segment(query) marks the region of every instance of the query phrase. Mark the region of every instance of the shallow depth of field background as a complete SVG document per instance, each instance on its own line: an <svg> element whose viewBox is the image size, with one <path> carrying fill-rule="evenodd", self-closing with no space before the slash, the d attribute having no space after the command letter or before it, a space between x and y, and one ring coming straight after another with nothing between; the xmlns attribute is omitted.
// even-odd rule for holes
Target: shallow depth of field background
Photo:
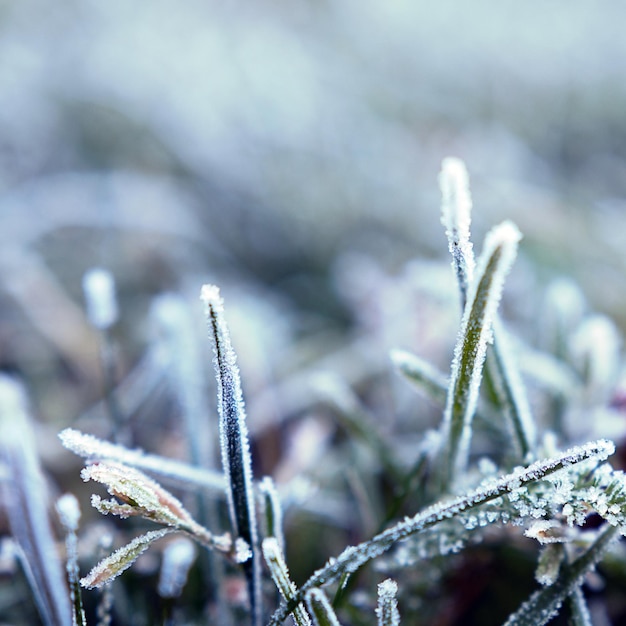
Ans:
<svg viewBox="0 0 626 626"><path fill-rule="evenodd" d="M203 281L220 284L240 361L259 468L289 479L304 461L277 449L271 425L286 416L307 413L308 368L333 371L360 391L374 412L391 419L417 409L387 387L368 387L365 382L389 375L388 348L407 347L446 369L458 319L439 208L438 172L442 158L453 154L466 160L472 182L476 250L489 226L509 217L526 236L505 293L504 316L523 339L539 343L532 320L541 315L544 286L557 276L571 276L582 285L590 307L614 317L623 330L626 320L626 7L616 2L439 2L344 0L133 2L0 0L0 366L20 373L29 387L47 461L59 482L77 480L78 461L59 448L54 435L60 428L75 424L107 436L107 427L92 417L102 387L97 339L84 318L81 275L94 265L108 268L117 280L121 318L113 331L120 381L134 369L155 339L149 308L155 295L174 290L189 301L207 371L208 404L214 417L209 347L205 346L198 291ZM148 397L136 419L134 444L173 455L182 452L173 444L167 450L159 433L176 431L175 408ZM307 441L330 436L316 426Z"/></svg>

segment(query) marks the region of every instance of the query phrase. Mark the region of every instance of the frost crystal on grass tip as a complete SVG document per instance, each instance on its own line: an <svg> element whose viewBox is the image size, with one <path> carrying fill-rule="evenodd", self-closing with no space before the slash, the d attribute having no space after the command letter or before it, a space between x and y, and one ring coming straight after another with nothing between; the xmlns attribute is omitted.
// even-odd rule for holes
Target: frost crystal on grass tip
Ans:
<svg viewBox="0 0 626 626"><path fill-rule="evenodd" d="M83 289L85 297L88 317L92 325L99 330L105 330L112 326L118 320L118 309L115 288L115 282L111 273L107 270L100 268L94 268L85 273L83 280Z"/></svg>
<svg viewBox="0 0 626 626"><path fill-rule="evenodd" d="M396 582L391 579L387 579L378 585L378 603L376 611L378 619L378 626L399 626L400 622L400 617L397 604L397 595L398 587Z"/></svg>

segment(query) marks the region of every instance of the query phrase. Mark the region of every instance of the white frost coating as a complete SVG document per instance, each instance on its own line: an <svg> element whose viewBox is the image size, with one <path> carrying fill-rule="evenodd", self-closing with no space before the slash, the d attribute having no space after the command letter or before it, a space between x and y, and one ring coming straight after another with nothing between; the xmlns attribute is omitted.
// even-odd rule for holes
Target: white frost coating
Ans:
<svg viewBox="0 0 626 626"><path fill-rule="evenodd" d="M378 620L378 626L399 626L400 622L400 617L397 604L397 595L398 587L396 582L391 579L387 579L378 585L378 603L376 613Z"/></svg>
<svg viewBox="0 0 626 626"><path fill-rule="evenodd" d="M290 580L288 569L285 562L283 553L275 537L268 537L262 541L262 552L273 580L281 594L288 602L297 596L297 589L294 583ZM301 603L293 611L294 620L298 626L311 626L311 621Z"/></svg>
<svg viewBox="0 0 626 626"><path fill-rule="evenodd" d="M101 587L109 582L118 576L132 565L139 556L155 541L172 532L174 530L168 528L160 530L151 531L139 536L129 543L117 550L108 557L104 559L91 570L88 575L80 580L81 586L90 589Z"/></svg>
<svg viewBox="0 0 626 626"><path fill-rule="evenodd" d="M184 537L180 537L171 541L164 549L158 585L158 592L161 597L166 598L177 598L182 592L183 588L187 581L189 571L196 557L197 551L195 545L191 540Z"/></svg>
<svg viewBox="0 0 626 626"><path fill-rule="evenodd" d="M566 555L565 550L563 545L555 544L545 545L541 551L535 575L535 579L543 586L548 586L554 584L558 576L562 564Z"/></svg>
<svg viewBox="0 0 626 626"><path fill-rule="evenodd" d="M82 284L86 303L87 315L92 325L99 330L104 330L109 328L118 320L118 309L115 286L115 281L111 273L107 270L100 268L93 268L84 274Z"/></svg>
<svg viewBox="0 0 626 626"><path fill-rule="evenodd" d="M312 615L315 626L341 626L331 604L323 590L316 588L308 591L305 597L306 603L310 613Z"/></svg>
<svg viewBox="0 0 626 626"><path fill-rule="evenodd" d="M111 443L68 427L59 433L59 437L64 447L78 455L89 460L111 460L142 469L179 483L184 483L188 482L210 488L217 491L223 492L225 488L225 482L221 474L208 469L200 470L189 465L158 456L145 454L140 450L131 450L122 446Z"/></svg>
<svg viewBox="0 0 626 626"><path fill-rule="evenodd" d="M516 226L510 221L506 221L490 230L486 237L482 253L479 259L475 278L471 283L454 354L442 429L446 448L442 451L443 488L448 489L457 475L464 471L469 453L472 420L476 409L487 345L491 337L492 322L501 297L505 278L513 263L521 235Z"/></svg>
<svg viewBox="0 0 626 626"><path fill-rule="evenodd" d="M243 539L240 537L235 540L234 549L234 558L237 563L244 563L249 560L252 556L252 551L249 544Z"/></svg>
<svg viewBox="0 0 626 626"><path fill-rule="evenodd" d="M472 202L469 187L469 178L465 165L461 159L449 157L443 160L439 181L442 194L442 223L446 229L450 252L453 259L452 265L458 280L462 298L462 307L465 303L468 286L473 279L474 269L475 264L472 244L470 240L470 231Z"/></svg>

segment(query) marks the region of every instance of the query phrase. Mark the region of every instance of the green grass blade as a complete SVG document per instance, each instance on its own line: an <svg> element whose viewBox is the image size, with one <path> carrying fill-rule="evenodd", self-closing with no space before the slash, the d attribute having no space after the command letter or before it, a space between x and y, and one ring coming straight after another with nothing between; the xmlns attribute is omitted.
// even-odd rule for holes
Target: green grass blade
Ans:
<svg viewBox="0 0 626 626"><path fill-rule="evenodd" d="M306 603L312 616L315 626L340 626L340 623L333 609L331 604L323 590L315 588L308 591L306 595Z"/></svg>
<svg viewBox="0 0 626 626"><path fill-rule="evenodd" d="M477 272L469 293L455 350L442 428L443 432L443 446L439 460L439 477L441 489L445 492L451 489L456 476L466 468L469 452L472 419L475 413L488 340L491 338L491 326L502 293L505 277L514 261L521 236L516 226L510 222L505 222L490 231L486 238L483 251L478 263Z"/></svg>

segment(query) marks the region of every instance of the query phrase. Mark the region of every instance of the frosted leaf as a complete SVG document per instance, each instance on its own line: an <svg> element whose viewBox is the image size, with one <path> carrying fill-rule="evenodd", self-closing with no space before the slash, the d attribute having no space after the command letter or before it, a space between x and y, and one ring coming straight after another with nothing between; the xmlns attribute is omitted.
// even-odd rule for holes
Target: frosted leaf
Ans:
<svg viewBox="0 0 626 626"><path fill-rule="evenodd" d="M99 330L105 330L111 327L118 320L118 308L115 290L115 282L111 273L107 270L100 268L94 268L85 273L83 280L83 290L85 297L87 311L87 315L92 325Z"/></svg>
<svg viewBox="0 0 626 626"><path fill-rule="evenodd" d="M400 617L397 604L397 595L398 587L396 582L391 579L386 579L378 585L378 602L376 612L378 620L378 626L399 626L400 622Z"/></svg>
<svg viewBox="0 0 626 626"><path fill-rule="evenodd" d="M316 588L308 591L305 597L306 604L313 619L314 626L341 626L331 604L323 590Z"/></svg>
<svg viewBox="0 0 626 626"><path fill-rule="evenodd" d="M225 487L223 475L208 469L200 469L159 456L145 454L140 450L132 450L100 439L71 428L67 428L59 433L59 437L64 447L84 458L91 460L106 460L117 461L126 465L140 468L181 484L190 483L223 492Z"/></svg>
<svg viewBox="0 0 626 626"><path fill-rule="evenodd" d="M177 598L182 592L183 588L187 581L189 571L196 557L197 551L193 542L185 537L178 537L171 541L164 549L158 585L158 592L161 597L166 598Z"/></svg>
<svg viewBox="0 0 626 626"><path fill-rule="evenodd" d="M264 557L273 580L281 594L287 601L291 601L296 597L297 591L295 584L291 581L287 567L284 560L284 556L276 538L272 537L268 537L262 541L262 549ZM298 626L310 626L311 621L302 604L298 604L293 611L294 620Z"/></svg>
<svg viewBox="0 0 626 626"><path fill-rule="evenodd" d="M155 541L172 532L174 529L166 528L159 530L151 531L139 536L129 543L117 550L108 557L104 559L89 572L89 574L80 580L80 584L84 587L90 589L100 587L106 584L118 576L132 565L139 556Z"/></svg>
<svg viewBox="0 0 626 626"><path fill-rule="evenodd" d="M239 372L236 362L236 356L231 344L229 331L224 314L224 304L218 287L211 285L203 285L200 297L204 304L205 314L214 351L214 362L217 384L220 441L222 462L227 482L227 494L231 524L234 538L242 537L252 549L252 557L244 565L248 581L253 620L253 624L260 626L262 620L261 601L260 562L256 547L258 543L255 504L252 483L253 479L247 425Z"/></svg>
<svg viewBox="0 0 626 626"><path fill-rule="evenodd" d="M467 297L468 287L473 278L474 266L474 257L470 235L471 213L472 203L469 188L469 180L465 164L458 158L445 158L442 163L442 169L439 177L439 181L442 194L442 223L445 227L454 270L458 280L461 296L462 307L464 307Z"/></svg>
<svg viewBox="0 0 626 626"><path fill-rule="evenodd" d="M491 325L502 293L505 277L514 261L521 236L516 226L510 222L504 222L487 233L482 253L479 259L475 278L471 284L458 338L456 342L442 430L444 434L445 446L440 455L440 471L443 490L448 490L457 476L463 472L467 463L471 434L471 424L476 408L487 344L491 337Z"/></svg>
<svg viewBox="0 0 626 626"><path fill-rule="evenodd" d="M112 513L121 517L138 516L188 532L207 547L226 552L231 550L231 541L227 535L218 536L211 533L195 521L177 498L138 470L117 463L99 463L88 466L80 472L84 481L93 480L106 485L108 492L121 501L100 499L97 495L92 496L92 505L104 514Z"/></svg>

